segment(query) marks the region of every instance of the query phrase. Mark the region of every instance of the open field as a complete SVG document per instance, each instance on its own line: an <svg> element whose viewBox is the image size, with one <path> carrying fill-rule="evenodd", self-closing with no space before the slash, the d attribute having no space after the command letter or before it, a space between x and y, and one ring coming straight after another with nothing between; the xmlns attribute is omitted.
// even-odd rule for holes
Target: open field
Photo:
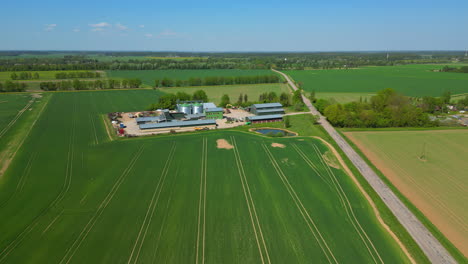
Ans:
<svg viewBox="0 0 468 264"><path fill-rule="evenodd" d="M468 164L465 160L468 146L468 130L430 130L428 131L410 131L344 132L346 136L351 139L366 156L392 183L402 193L466 256L468 255L468 212L465 207L468 202Z"/></svg>
<svg viewBox="0 0 468 264"><path fill-rule="evenodd" d="M0 94L0 131L8 125L19 113L19 111L23 109L28 103L31 99L31 96L28 94Z"/></svg>
<svg viewBox="0 0 468 264"><path fill-rule="evenodd" d="M444 91L450 91L454 94L468 93L468 74L458 73L433 72L430 70L440 69L445 65L406 65L402 66L366 67L356 69L340 70L339 69L329 70L284 71L289 75L297 82L303 82L303 90L310 91L314 90L318 93L375 93L380 90L387 88L392 88L399 92L409 96L419 97L426 96L441 96Z"/></svg>
<svg viewBox="0 0 468 264"><path fill-rule="evenodd" d="M210 101L212 101L216 103L220 103L221 98L224 94L228 94L232 103L237 102L238 98L240 94L247 94L249 101L256 101L259 99L259 95L266 92L275 92L279 96L283 92L289 92L289 88L286 84L278 83L272 84L259 84L237 85L209 86L183 87L159 88L158 90L166 93L170 93L185 92L189 94L193 94L193 92L200 89L205 91Z"/></svg>
<svg viewBox="0 0 468 264"><path fill-rule="evenodd" d="M10 216L0 221L0 263L147 263L151 262L184 263L256 263L308 263L313 262L336 263L405 263L409 261L397 244L379 223L373 210L351 178L344 173L336 159L321 141L313 138L291 138L271 139L243 132L222 131L110 141L102 121L102 114L113 111L136 111L149 104L158 93L151 90L50 93L50 101L6 173L0 180L0 215ZM278 143L285 148L273 147L271 143ZM217 148L230 145L230 149Z"/></svg>
<svg viewBox="0 0 468 264"><path fill-rule="evenodd" d="M249 76L266 75L270 75L275 74L269 70L239 70L234 70L148 70L110 71L106 71L109 78L136 78L141 79L144 85L150 86L154 86L155 79L161 79L165 77L173 79L186 80L192 77L197 77L201 78L219 76Z"/></svg>

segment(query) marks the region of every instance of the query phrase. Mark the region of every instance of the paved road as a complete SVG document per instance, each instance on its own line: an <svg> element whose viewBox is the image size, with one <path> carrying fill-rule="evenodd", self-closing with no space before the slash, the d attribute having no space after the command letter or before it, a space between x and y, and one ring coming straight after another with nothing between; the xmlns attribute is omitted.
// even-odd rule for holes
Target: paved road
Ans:
<svg viewBox="0 0 468 264"><path fill-rule="evenodd" d="M432 263L457 263L453 258L440 243L430 232L402 202L394 193L379 177L330 124L325 117L321 115L311 103L309 99L303 95L303 99L312 114L319 116L319 122L335 141L376 192L401 223L404 226ZM289 84L294 90L298 89L286 74L273 70L285 77Z"/></svg>

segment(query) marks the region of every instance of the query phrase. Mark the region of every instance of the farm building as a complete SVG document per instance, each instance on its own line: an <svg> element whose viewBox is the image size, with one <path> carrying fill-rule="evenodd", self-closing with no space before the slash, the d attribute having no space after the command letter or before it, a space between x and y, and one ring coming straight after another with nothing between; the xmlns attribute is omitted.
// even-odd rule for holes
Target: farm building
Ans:
<svg viewBox="0 0 468 264"><path fill-rule="evenodd" d="M265 103L263 104L253 104L250 108L250 112L254 114L259 116L264 115L280 115L285 113L282 104L278 103Z"/></svg>
<svg viewBox="0 0 468 264"><path fill-rule="evenodd" d="M205 109L205 114L207 119L223 119L223 108L215 107L217 108L209 108Z"/></svg>
<svg viewBox="0 0 468 264"><path fill-rule="evenodd" d="M246 117L247 121L249 121L253 123L262 123L277 122L281 122L282 120L282 115L280 114L275 114L273 115L268 115L254 116Z"/></svg>
<svg viewBox="0 0 468 264"><path fill-rule="evenodd" d="M189 121L175 121L160 123L151 123L138 125L141 130L150 130L148 129L157 130L164 130L177 128L192 127L201 127L205 128L205 127L210 129L216 127L216 121L214 120L193 120Z"/></svg>

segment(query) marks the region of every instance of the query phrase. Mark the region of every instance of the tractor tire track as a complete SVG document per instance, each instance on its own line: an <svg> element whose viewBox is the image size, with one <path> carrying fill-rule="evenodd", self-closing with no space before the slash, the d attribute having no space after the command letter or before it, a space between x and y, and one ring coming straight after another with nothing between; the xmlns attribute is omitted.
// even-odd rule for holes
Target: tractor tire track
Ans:
<svg viewBox="0 0 468 264"><path fill-rule="evenodd" d="M141 226L136 240L133 247L127 263L130 264L134 258L134 259L133 263L137 263L138 259L148 231L150 225L156 208L158 204L159 198L165 183L166 176L168 175L169 169L175 153L176 147L176 143L173 143L167 159L163 168L163 170L154 191L152 196L143 222ZM136 253L135 258L134 256L135 252Z"/></svg>
<svg viewBox="0 0 468 264"><path fill-rule="evenodd" d="M126 168L119 177L114 184L109 192L104 199L100 204L95 212L77 237L72 244L66 251L64 256L59 263L69 263L83 242L87 237L90 232L93 228L99 218L112 200L115 195L119 189L121 185L128 175L132 170L134 166L143 152L145 146L141 146L135 155L129 163Z"/></svg>
<svg viewBox="0 0 468 264"><path fill-rule="evenodd" d="M202 240L201 253L201 263L204 264L205 260L205 248L206 216L206 189L207 167L207 161L208 157L207 153L208 149L207 148L208 144L207 142L207 138L203 138L202 157L201 162L200 185L200 193L199 202L198 219L197 232L196 255L196 264L200 263L199 262L199 256L200 240ZM202 230L200 233L200 229Z"/></svg>
<svg viewBox="0 0 468 264"><path fill-rule="evenodd" d="M234 147L233 149L237 167L243 190L249 212L256 240L262 263L271 263L268 251L261 228L256 211L255 206L250 190L247 179L242 162L238 149L235 138L231 135L231 142ZM261 242L259 236L260 234ZM263 250L261 249L263 245Z"/></svg>
<svg viewBox="0 0 468 264"><path fill-rule="evenodd" d="M339 263L321 233L319 229L315 223L302 203L300 199L279 165L271 152L265 144L261 144L263 148L274 168L295 204L309 228L319 246L326 257L329 263Z"/></svg>

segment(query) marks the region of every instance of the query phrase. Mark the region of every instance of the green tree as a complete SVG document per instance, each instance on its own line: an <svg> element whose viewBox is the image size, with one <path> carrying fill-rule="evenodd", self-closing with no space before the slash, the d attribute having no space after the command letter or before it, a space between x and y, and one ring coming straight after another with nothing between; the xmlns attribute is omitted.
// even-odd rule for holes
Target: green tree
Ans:
<svg viewBox="0 0 468 264"><path fill-rule="evenodd" d="M229 94L224 94L221 98L221 104L219 104L223 107L226 107L229 103L230 105L230 99L228 95Z"/></svg>
<svg viewBox="0 0 468 264"><path fill-rule="evenodd" d="M208 101L208 97L204 90L198 90L196 91L195 91L192 97L193 100L198 100L206 102Z"/></svg>
<svg viewBox="0 0 468 264"><path fill-rule="evenodd" d="M290 117L288 116L284 116L283 120L284 124L284 125L285 128L289 128L291 126L290 123Z"/></svg>

